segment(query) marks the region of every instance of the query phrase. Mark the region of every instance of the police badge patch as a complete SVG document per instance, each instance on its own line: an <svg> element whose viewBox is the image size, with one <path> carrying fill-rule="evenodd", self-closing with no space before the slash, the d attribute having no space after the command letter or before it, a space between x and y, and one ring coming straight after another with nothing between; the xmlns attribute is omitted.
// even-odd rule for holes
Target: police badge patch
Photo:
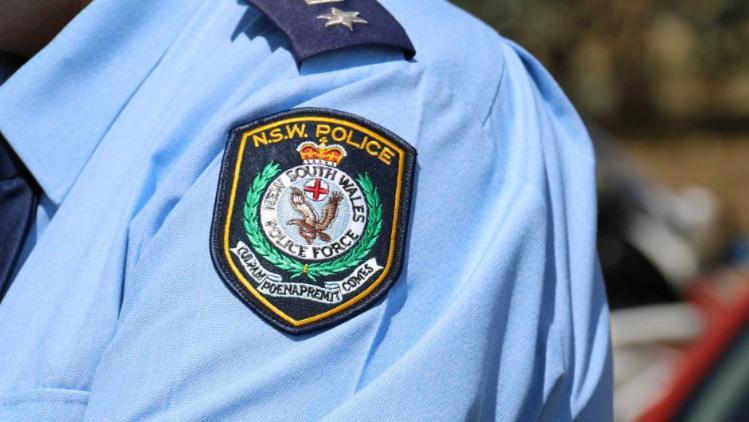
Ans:
<svg viewBox="0 0 749 422"><path fill-rule="evenodd" d="M324 109L293 109L232 130L223 160L212 225L211 252L214 264L228 286L251 308L279 328L292 333L303 333L339 323L361 312L383 295L396 280L401 271L416 151L392 133L357 116Z"/></svg>

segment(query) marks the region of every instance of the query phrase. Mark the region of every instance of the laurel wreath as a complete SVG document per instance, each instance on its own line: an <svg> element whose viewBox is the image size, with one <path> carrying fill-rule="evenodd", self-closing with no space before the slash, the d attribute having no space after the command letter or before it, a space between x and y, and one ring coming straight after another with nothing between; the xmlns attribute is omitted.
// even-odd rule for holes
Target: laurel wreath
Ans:
<svg viewBox="0 0 749 422"><path fill-rule="evenodd" d="M370 217L363 235L358 244L344 255L332 261L323 263L305 264L283 254L274 247L270 243L262 233L257 213L262 194L267 186L280 171L280 166L276 163L271 162L255 177L247 194L243 211L243 225L251 245L256 252L279 269L293 273L292 278L304 275L315 281L317 277L332 275L357 266L361 263L372 250L381 231L382 225L382 206L378 192L371 179L366 173L357 177L357 181L361 187L370 212Z"/></svg>

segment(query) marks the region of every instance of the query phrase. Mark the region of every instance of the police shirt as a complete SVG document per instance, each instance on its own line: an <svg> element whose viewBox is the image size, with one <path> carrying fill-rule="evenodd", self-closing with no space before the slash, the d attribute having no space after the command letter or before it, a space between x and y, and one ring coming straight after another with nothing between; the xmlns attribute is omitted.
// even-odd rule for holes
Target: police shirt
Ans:
<svg viewBox="0 0 749 422"><path fill-rule="evenodd" d="M0 420L535 420L609 420L611 388L607 310L595 250L594 160L587 132L557 85L529 54L447 2L437 0L381 1L382 5L402 26L415 51L371 42L308 56L299 52L282 26L243 1L157 0L96 0L0 88L0 130L41 187L55 216L39 225L28 254L0 308ZM380 23L350 1L321 4L292 0L323 11L311 17L319 31L335 31L339 39ZM285 250L273 232L290 238Z"/></svg>

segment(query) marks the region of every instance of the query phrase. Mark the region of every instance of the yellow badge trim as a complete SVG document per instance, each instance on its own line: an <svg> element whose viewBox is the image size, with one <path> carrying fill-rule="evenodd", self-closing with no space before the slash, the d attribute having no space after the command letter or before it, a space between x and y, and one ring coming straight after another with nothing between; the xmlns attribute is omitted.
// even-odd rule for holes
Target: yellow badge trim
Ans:
<svg viewBox="0 0 749 422"><path fill-rule="evenodd" d="M247 290L268 309L285 321L296 327L301 327L324 319L342 312L369 296L388 275L392 265L395 248L404 169L406 158L404 150L394 142L360 125L346 120L322 116L307 115L303 117L293 117L273 122L257 128L252 129L242 134L236 164L234 170L228 210L225 221L223 241L223 250L227 261L233 273ZM230 238L230 225L235 203L237 189L247 140L254 134L287 124L307 121L316 122L326 122L348 127L359 131L387 145L399 154L399 165L393 212L393 219L387 263L379 277L364 290L347 301L327 311L314 316L299 320L294 319L279 309L257 291L236 266L230 254L229 242Z"/></svg>

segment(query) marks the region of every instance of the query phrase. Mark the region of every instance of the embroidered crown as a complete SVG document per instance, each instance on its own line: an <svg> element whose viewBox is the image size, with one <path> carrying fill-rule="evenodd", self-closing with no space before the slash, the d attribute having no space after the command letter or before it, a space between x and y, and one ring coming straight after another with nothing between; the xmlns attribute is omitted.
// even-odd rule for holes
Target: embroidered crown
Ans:
<svg viewBox="0 0 749 422"><path fill-rule="evenodd" d="M301 158L305 164L321 164L336 167L343 159L347 155L345 149L339 145L322 145L311 142L302 142L297 148Z"/></svg>

